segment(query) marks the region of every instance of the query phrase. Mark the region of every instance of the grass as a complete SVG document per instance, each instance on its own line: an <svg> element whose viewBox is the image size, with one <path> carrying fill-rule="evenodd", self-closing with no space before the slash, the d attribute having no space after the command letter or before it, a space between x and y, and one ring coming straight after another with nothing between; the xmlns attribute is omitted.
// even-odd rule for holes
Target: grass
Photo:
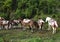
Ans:
<svg viewBox="0 0 60 42"><path fill-rule="evenodd" d="M16 29L6 30L0 30L0 42L60 42L60 30L59 32L60 28L58 28L57 33L53 35L52 32L53 31L42 30L44 31L36 31L33 33L29 30L24 31L20 29Z"/></svg>

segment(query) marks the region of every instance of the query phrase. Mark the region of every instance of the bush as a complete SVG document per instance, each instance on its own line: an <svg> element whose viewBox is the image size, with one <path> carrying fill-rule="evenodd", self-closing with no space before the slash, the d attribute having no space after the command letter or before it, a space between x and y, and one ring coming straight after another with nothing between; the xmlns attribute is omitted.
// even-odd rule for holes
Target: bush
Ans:
<svg viewBox="0 0 60 42"><path fill-rule="evenodd" d="M4 39L0 38L0 42L3 42L3 40Z"/></svg>

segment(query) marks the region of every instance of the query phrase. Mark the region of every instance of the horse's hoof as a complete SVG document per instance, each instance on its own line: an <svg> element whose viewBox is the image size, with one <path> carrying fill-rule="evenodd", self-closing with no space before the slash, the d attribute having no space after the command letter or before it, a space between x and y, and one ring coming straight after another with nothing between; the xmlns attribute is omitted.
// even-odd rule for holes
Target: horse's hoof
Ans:
<svg viewBox="0 0 60 42"><path fill-rule="evenodd" d="M52 29L47 29L48 31Z"/></svg>
<svg viewBox="0 0 60 42"><path fill-rule="evenodd" d="M30 31L33 33L33 30Z"/></svg>
<svg viewBox="0 0 60 42"><path fill-rule="evenodd" d="M55 32L53 33L51 34L53 34L57 33Z"/></svg>
<svg viewBox="0 0 60 42"><path fill-rule="evenodd" d="M54 33L53 33L51 34L56 34Z"/></svg>
<svg viewBox="0 0 60 42"><path fill-rule="evenodd" d="M22 30L27 30L25 29L24 29Z"/></svg>

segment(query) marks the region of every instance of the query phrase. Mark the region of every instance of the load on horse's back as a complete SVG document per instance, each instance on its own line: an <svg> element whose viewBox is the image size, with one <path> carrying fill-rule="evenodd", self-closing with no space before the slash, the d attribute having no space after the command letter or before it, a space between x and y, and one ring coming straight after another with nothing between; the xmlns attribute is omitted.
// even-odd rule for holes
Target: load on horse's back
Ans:
<svg viewBox="0 0 60 42"><path fill-rule="evenodd" d="M30 19L23 19L23 22L27 23L31 21Z"/></svg>

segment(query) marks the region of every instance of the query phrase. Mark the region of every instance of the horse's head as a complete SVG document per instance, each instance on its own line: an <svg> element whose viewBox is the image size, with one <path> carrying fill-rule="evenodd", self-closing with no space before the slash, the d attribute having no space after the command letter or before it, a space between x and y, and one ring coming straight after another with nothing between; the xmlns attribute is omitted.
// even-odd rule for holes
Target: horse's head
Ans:
<svg viewBox="0 0 60 42"><path fill-rule="evenodd" d="M48 17L46 18L46 22L50 21L51 19L52 18Z"/></svg>
<svg viewBox="0 0 60 42"><path fill-rule="evenodd" d="M19 18L18 21L21 23L23 20L23 18Z"/></svg>
<svg viewBox="0 0 60 42"><path fill-rule="evenodd" d="M0 17L0 20L6 20L2 17Z"/></svg>

